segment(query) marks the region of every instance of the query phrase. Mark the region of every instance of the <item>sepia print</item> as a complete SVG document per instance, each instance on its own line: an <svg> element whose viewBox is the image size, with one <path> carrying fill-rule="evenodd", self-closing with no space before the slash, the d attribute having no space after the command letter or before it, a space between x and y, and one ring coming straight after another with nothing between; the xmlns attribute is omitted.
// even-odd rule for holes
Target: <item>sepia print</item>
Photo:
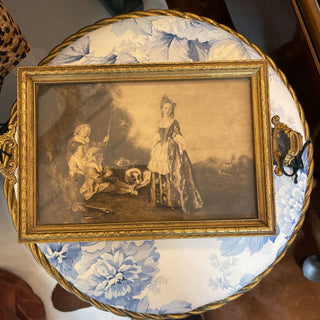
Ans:
<svg viewBox="0 0 320 320"><path fill-rule="evenodd" d="M209 236L199 229L212 228L211 236L221 226L220 233L230 228L232 234L237 235L234 229L245 225L239 234L259 234L258 230L262 220L270 219L261 213L261 203L265 206L263 210L270 209L269 199L272 189L265 191L264 199L259 200L257 180L257 171L266 170L256 163L257 150L262 147L253 135L260 130L254 120L253 89L251 76L223 76L219 73L204 77L192 73L191 66L186 78L184 73L170 76L170 69L161 79L144 75L133 81L130 74L117 80L117 69L112 72L115 79L105 81L87 78L64 81L37 81L34 100L37 110L34 115L36 143L36 172L37 192L35 225L53 236L47 236L47 241L58 239L73 240L81 238L77 232L91 232L105 230L98 238L117 238L130 225L130 231L123 238L143 238L146 229L160 229L155 235L150 230L149 237L170 237L167 227L179 230L178 235L171 232L172 236L190 236L182 230L194 228L193 235ZM274 221L266 228L260 232L269 233L274 231ZM75 231L75 236L62 236L64 231ZM98 237L91 234L88 239ZM42 240L38 235L37 241Z"/></svg>

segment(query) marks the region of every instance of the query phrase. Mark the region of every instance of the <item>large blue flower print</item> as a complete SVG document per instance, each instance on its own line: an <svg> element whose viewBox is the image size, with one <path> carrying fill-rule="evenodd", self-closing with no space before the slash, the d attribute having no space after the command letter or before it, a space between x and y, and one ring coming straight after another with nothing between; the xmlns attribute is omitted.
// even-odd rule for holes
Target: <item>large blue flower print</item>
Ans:
<svg viewBox="0 0 320 320"><path fill-rule="evenodd" d="M120 21L122 22L115 23L111 25L111 30L115 35L120 36L124 33L128 32L129 29L132 32L137 35L151 35L152 27L152 20L154 20L154 17L148 17L139 21L135 18L131 18Z"/></svg>
<svg viewBox="0 0 320 320"><path fill-rule="evenodd" d="M304 195L307 183L307 175L304 171L305 169L299 170L298 174L297 183L294 183L293 179L289 177L283 176L280 177L276 176L275 179L276 197L277 207L279 214L277 217L281 232L286 240L289 239L300 217L301 210L303 206ZM307 166L307 159L303 159L305 166ZM283 248L285 244L279 250L280 253Z"/></svg>
<svg viewBox="0 0 320 320"><path fill-rule="evenodd" d="M162 33L171 34L181 39L184 38L188 40L197 40L200 42L205 42L214 37L215 41L216 40L224 39L228 33L221 29L213 27L206 23L188 19L180 18L168 17L165 19L157 19L152 22L153 30L153 35L156 33Z"/></svg>
<svg viewBox="0 0 320 320"><path fill-rule="evenodd" d="M197 39L189 39L186 37L180 37L176 34L163 31L159 31L153 35L153 41L147 44L149 55L150 61L155 62L162 60L166 62L181 61L195 61L208 60L208 54L211 46L209 42L207 41L202 42Z"/></svg>
<svg viewBox="0 0 320 320"><path fill-rule="evenodd" d="M136 296L140 295L142 291L150 284L157 269L157 263L159 256L154 245L154 241L144 241L140 246L133 242L114 242L107 244L102 253L92 260L92 263L86 271L79 275L77 282L77 287L81 290L83 290L92 297L97 299L102 302L113 305L122 306L130 311L137 302Z"/></svg>
<svg viewBox="0 0 320 320"><path fill-rule="evenodd" d="M159 308L150 308L149 303L148 297L145 297L139 301L136 307L133 311L144 313L154 314L183 313L190 311L192 307L191 303L184 301L179 300L175 300L168 304L164 305Z"/></svg>
<svg viewBox="0 0 320 320"><path fill-rule="evenodd" d="M303 204L304 194L306 186L307 178L305 171L308 165L307 162L307 149L303 154L302 158L305 168L304 168L298 172L298 181L296 185L290 177L282 176L281 177L277 176L274 177L276 193L277 212L278 210L277 219L277 235L281 233L284 239L288 240L300 216L300 214ZM223 256L232 256L237 255L244 251L247 247L249 250L251 255L262 250L265 244L270 241L275 242L277 236L266 236L264 237L245 237L223 238L217 239L222 242L220 251ZM284 242L278 251L278 255L281 253L287 242Z"/></svg>
<svg viewBox="0 0 320 320"><path fill-rule="evenodd" d="M108 55L100 57L97 57L91 54L90 48L91 42L90 37L87 35L76 41L71 45L62 50L61 53L50 62L50 65L79 64L111 64L115 62L116 56L112 53Z"/></svg>
<svg viewBox="0 0 320 320"><path fill-rule="evenodd" d="M251 56L248 51L249 47L243 44L239 39L227 32L219 28L211 26L205 23L193 20L185 19L172 19L168 18L164 21L153 21L153 41L149 43L147 48L150 55L150 61L195 61L218 60L247 59Z"/></svg>
<svg viewBox="0 0 320 320"><path fill-rule="evenodd" d="M271 241L273 242L275 241L277 236L266 236L264 237L238 237L222 238L218 238L219 241L222 241L220 249L221 254L224 256L234 256L239 254L245 250L247 247L249 250L251 255L261 250L267 242Z"/></svg>
<svg viewBox="0 0 320 320"><path fill-rule="evenodd" d="M308 149L310 149L306 146L304 151L302 155L302 159L303 167L302 172L304 172L307 176L308 172Z"/></svg>
<svg viewBox="0 0 320 320"><path fill-rule="evenodd" d="M38 244L39 247L49 261L61 274L65 275L68 280L74 279L78 274L74 268L74 266L81 258L81 252L79 243L52 243L48 244L44 243L42 244Z"/></svg>

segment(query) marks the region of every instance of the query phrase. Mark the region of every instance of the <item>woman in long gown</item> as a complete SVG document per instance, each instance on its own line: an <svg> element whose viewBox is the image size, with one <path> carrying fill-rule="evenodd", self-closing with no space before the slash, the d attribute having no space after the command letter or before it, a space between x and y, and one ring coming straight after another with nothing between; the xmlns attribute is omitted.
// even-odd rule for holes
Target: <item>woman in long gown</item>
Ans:
<svg viewBox="0 0 320 320"><path fill-rule="evenodd" d="M147 168L152 172L151 183L151 201L155 206L162 205L174 208L179 207L185 213L189 214L193 213L204 205L194 179L192 170L192 166L186 151L186 144L180 130L178 121L174 119L174 109L176 104L171 101L167 96L163 96L160 106L161 116L158 127L158 131L153 140L153 144L150 161Z"/></svg>

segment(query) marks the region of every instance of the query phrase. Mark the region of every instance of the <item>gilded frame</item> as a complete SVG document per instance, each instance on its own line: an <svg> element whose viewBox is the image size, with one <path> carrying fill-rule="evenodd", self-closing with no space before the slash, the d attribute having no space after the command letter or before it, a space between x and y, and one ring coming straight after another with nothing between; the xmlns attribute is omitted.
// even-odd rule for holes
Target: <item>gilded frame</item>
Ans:
<svg viewBox="0 0 320 320"><path fill-rule="evenodd" d="M271 136L268 91L267 65L264 60L252 61L216 62L125 65L81 66L29 67L18 68L18 171L18 241L23 242L80 241L107 240L147 239L202 237L222 236L269 235L276 233L275 208L272 157L271 150ZM39 210L37 152L38 147L37 134L37 116L38 86L43 85L97 83L113 83L132 82L138 85L143 82L155 82L216 80L219 79L245 79L249 80L251 108L252 112L252 132L257 212L257 217L230 219L218 219L147 221L103 223L76 223L64 224L58 223L42 224L38 223Z"/></svg>

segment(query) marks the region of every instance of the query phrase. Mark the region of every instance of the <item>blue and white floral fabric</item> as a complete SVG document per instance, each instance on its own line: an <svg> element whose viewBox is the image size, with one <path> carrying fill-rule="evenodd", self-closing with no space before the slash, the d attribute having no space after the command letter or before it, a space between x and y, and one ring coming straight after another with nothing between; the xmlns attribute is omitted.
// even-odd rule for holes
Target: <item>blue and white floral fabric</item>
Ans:
<svg viewBox="0 0 320 320"><path fill-rule="evenodd" d="M277 236L261 237L247 237L142 241L72 243L61 243L39 244L41 250L56 269L79 290L100 302L132 311L147 313L182 313L209 303L223 299L235 293L272 264L286 244L299 219L303 203L307 180L307 156L306 151L303 157L305 166L304 170L300 170L298 183L294 184L290 177L275 177L275 194L278 232ZM248 59L262 59L257 52L237 38L226 31L208 24L192 20L173 17L156 16L124 20L94 31L77 40L59 53L50 65L75 64L95 64L132 63L233 60ZM296 106L289 91L271 67L269 67L271 115L278 114L283 122L303 134L303 129Z"/></svg>

